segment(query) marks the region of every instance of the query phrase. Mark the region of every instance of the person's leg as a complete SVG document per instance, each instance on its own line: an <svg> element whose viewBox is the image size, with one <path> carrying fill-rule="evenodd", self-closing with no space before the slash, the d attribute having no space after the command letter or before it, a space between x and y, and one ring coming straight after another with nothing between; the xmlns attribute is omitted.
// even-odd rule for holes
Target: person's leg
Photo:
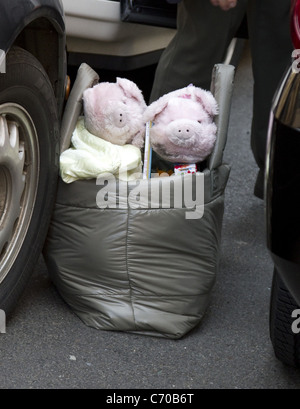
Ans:
<svg viewBox="0 0 300 409"><path fill-rule="evenodd" d="M178 6L178 15L177 32L174 38L161 56L156 72L150 100L152 102L168 92L185 87L192 83L194 85L209 90L213 66L217 63L221 63L223 60L230 42L241 23L246 11L247 0L239 0L237 7L229 11L223 11L218 7L214 7L209 0L183 0Z"/></svg>
<svg viewBox="0 0 300 409"><path fill-rule="evenodd" d="M290 19L289 15L290 9L290 0L249 0L248 15L247 13L251 51L253 65L254 87L253 110L253 119L251 137L251 146L253 154L260 171L257 180L254 193L259 197L263 198L263 190L264 174L266 151L266 144L270 112L272 100L280 80L291 60L292 46L289 27Z"/></svg>

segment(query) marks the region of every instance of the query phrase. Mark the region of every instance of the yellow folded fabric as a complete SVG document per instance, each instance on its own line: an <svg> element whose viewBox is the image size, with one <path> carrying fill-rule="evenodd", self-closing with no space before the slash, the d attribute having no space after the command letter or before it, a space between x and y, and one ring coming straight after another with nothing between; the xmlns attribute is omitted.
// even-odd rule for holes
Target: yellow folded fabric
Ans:
<svg viewBox="0 0 300 409"><path fill-rule="evenodd" d="M84 179L93 179L107 173L112 174L117 178L124 181L135 180L141 178L142 166L141 153L140 149L132 145L127 145L119 146L106 141L88 132L84 124L84 118L80 116L71 140L72 144L71 148L62 153L60 157L60 173L61 177L65 183L71 183L77 180Z"/></svg>

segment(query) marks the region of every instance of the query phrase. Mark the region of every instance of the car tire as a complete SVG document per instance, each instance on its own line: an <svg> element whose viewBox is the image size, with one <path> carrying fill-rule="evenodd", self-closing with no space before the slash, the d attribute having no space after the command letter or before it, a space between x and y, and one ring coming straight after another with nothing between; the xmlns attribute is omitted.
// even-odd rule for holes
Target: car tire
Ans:
<svg viewBox="0 0 300 409"><path fill-rule="evenodd" d="M287 365L295 367L300 367L300 334L293 333L292 326L295 319L292 316L292 312L300 308L299 307L294 300L292 296L285 286L276 269L274 269L273 281L272 284L270 308L270 336L275 355L280 361Z"/></svg>
<svg viewBox="0 0 300 409"><path fill-rule="evenodd" d="M59 139L59 124L57 112L57 104L52 86L44 69L35 57L23 49L15 47L8 53L6 61L6 74L0 74L0 309L8 314L12 311L28 280L41 252L47 232L55 196L58 171Z"/></svg>

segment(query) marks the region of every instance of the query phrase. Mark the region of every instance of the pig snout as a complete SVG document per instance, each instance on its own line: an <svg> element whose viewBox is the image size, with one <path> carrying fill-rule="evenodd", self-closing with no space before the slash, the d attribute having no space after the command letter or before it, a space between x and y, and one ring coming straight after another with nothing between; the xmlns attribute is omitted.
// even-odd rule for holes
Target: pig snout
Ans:
<svg viewBox="0 0 300 409"><path fill-rule="evenodd" d="M186 143L190 140L192 141L197 133L198 132L199 134L199 126L200 126L197 122L193 121L185 120L177 120L169 124L168 131L169 137L172 141L173 143L180 144L181 142Z"/></svg>
<svg viewBox="0 0 300 409"><path fill-rule="evenodd" d="M175 131L174 130L175 135L179 138L183 138L188 139L191 137L192 133L191 129L188 127L177 127Z"/></svg>
<svg viewBox="0 0 300 409"><path fill-rule="evenodd" d="M127 117L127 115L125 111L121 109L116 109L116 110L112 112L112 121L113 125L119 128L123 128L127 123L128 122Z"/></svg>

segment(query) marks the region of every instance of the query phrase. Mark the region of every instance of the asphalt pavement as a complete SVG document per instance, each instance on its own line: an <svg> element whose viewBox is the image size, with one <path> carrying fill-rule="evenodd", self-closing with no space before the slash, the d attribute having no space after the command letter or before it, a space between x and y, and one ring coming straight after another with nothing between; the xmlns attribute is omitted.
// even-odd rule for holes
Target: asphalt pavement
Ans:
<svg viewBox="0 0 300 409"><path fill-rule="evenodd" d="M19 389L121 389L170 389L174 390L209 389L298 389L300 385L300 374L298 370L285 366L275 358L270 340L268 324L270 292L273 266L266 247L264 216L264 203L252 195L257 170L250 148L250 136L253 82L249 52L247 48L237 70L228 139L224 160L232 166L231 176L226 190L226 204L223 227L221 262L220 269L208 311L200 325L181 340L176 341L124 333L99 331L85 326L60 297L48 276L46 267L41 257L30 282L13 315L7 324L6 334L0 334L0 388Z"/></svg>

